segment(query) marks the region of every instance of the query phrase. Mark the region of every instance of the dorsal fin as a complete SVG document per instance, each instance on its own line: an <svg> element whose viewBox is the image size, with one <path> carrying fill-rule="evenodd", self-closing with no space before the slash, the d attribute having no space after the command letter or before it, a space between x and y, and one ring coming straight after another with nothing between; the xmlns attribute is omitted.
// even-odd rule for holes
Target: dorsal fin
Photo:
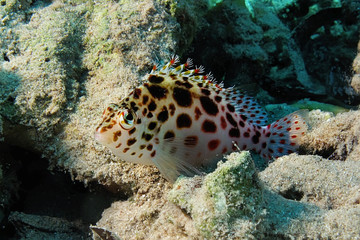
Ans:
<svg viewBox="0 0 360 240"><path fill-rule="evenodd" d="M267 114L263 108L257 103L255 99L243 93L239 90L234 88L228 88L224 90L226 96L226 100L232 104L235 108L235 111L240 114L246 116L249 122L253 124L258 126L262 126L267 125L267 123L268 119Z"/></svg>

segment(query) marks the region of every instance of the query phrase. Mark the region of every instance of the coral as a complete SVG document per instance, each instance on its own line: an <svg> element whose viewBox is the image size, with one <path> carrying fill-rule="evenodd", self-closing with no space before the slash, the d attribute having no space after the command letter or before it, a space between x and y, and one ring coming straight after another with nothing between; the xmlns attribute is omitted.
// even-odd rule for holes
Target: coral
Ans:
<svg viewBox="0 0 360 240"><path fill-rule="evenodd" d="M305 142L304 146L308 152L313 152L332 159L345 160L354 160L356 161L360 159L360 147L359 143L360 127L360 111L351 111L349 112L339 114L334 117L327 120L322 123L316 128L305 136L304 142Z"/></svg>
<svg viewBox="0 0 360 240"><path fill-rule="evenodd" d="M189 213L203 237L207 239L261 239L287 238L312 239L316 238L349 239L358 236L358 229L360 208L358 207L359 195L357 191L360 181L359 177L354 178L357 168L349 169L355 165L351 163L344 165L313 156L300 156L293 154L279 159L269 166L267 170L257 174L248 152L232 153L225 163L220 163L215 171L199 179L199 177L178 179L173 188L169 193L169 199ZM280 192L285 198L275 193L271 189ZM325 182L330 184L325 188L321 185ZM303 198L299 197L301 193L305 194ZM319 171L325 172L319 176ZM313 193L316 198L311 198ZM315 203L319 206L309 203Z"/></svg>
<svg viewBox="0 0 360 240"><path fill-rule="evenodd" d="M150 187L136 184L140 178L149 177L149 182L160 179L156 168L111 161L115 159L109 152L94 141L93 132L105 106L111 102L117 102L133 87L158 59L166 59L175 52L179 37L183 35L176 19L170 12L178 17L182 14L192 18L198 13L193 9L203 3L174 6L174 1L157 1L147 0L141 2L123 1L118 3L106 1L93 2L89 1L56 1L48 4L22 5L18 3L11 5L11 11L0 7L1 13L9 19L2 32L2 51L5 55L0 74L0 113L7 120L4 129L4 140L9 143L40 152L45 157L51 160L53 167L60 167L69 171L74 177L85 182L92 181L99 181L106 185L122 189L128 193ZM187 32L193 32L194 25L187 24ZM9 8L11 3L7 0L5 8ZM32 18L19 17L27 15Z"/></svg>

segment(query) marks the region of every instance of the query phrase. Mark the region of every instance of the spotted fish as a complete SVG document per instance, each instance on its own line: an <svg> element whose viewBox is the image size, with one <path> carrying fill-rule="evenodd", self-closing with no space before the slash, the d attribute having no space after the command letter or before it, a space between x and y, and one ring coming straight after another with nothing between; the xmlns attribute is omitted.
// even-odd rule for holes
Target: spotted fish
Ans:
<svg viewBox="0 0 360 240"><path fill-rule="evenodd" d="M181 174L188 175L198 174L200 168L214 164L224 154L238 149L255 151L265 158L270 159L294 152L298 147L300 138L307 131L307 126L300 113L296 112L267 125L267 115L255 101L234 88L224 88L222 84L214 83L212 76L203 74L203 67L192 68L192 63L190 59L184 64L178 65L178 58L174 57L165 65L161 67L154 66L150 74L146 75L143 84L136 88L118 104L111 104L104 110L102 121L96 129L95 136L96 140L111 149L113 153L122 159L129 162L152 165L156 165L160 171L168 180L173 181Z"/></svg>

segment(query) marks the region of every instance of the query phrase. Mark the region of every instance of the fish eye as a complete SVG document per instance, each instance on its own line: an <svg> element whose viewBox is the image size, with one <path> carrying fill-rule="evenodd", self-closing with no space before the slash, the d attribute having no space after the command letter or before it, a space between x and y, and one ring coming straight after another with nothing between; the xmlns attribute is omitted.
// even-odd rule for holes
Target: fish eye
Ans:
<svg viewBox="0 0 360 240"><path fill-rule="evenodd" d="M128 130L132 128L134 124L134 117L135 119L134 113L130 112L132 111L125 110L121 112L120 117L120 126L126 130Z"/></svg>

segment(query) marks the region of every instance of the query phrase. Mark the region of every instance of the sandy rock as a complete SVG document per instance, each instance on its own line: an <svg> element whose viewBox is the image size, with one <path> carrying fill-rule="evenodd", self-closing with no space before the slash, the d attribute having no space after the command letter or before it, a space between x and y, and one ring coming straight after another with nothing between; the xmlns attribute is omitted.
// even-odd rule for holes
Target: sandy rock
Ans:
<svg viewBox="0 0 360 240"><path fill-rule="evenodd" d="M170 200L188 212L191 216L196 227L204 238L209 239L265 239L284 238L313 239L317 238L346 239L358 238L360 229L358 228L359 220L358 215L360 210L358 200L354 202L354 196L358 196L360 178L356 171L358 167L349 162L346 166L338 165L334 166L330 160L316 161L316 157L300 156L294 154L279 159L258 175L255 170L252 160L248 152L232 153L227 158L227 162L218 165L216 170L204 177L202 181L197 178L187 178L179 179L175 184L169 195ZM298 189L304 191L309 198L298 201L297 197L284 195L295 200L287 199L272 191L287 186L291 189L287 194L291 195L290 191L296 195ZM299 159L307 159L307 165L304 166L304 161L296 161ZM330 201L335 209L328 210ZM326 201L328 202L327 207L323 208ZM309 199L312 195L316 195L313 199ZM323 184L330 184L325 188ZM318 173L323 170L323 174Z"/></svg>
<svg viewBox="0 0 360 240"><path fill-rule="evenodd" d="M277 159L272 163L263 171L259 173L259 178L268 185L275 191L279 193L286 198L304 202L308 202L313 203L324 209L335 209L343 206L356 204L355 199L360 190L360 176L358 172L360 165L359 161L348 160L344 162L340 161L327 160L319 156L305 155L298 155L294 154Z"/></svg>
<svg viewBox="0 0 360 240"><path fill-rule="evenodd" d="M358 161L360 158L359 151L360 145L359 147L360 123L360 111L349 111L351 112L342 113L321 123L318 127L306 135L304 140L305 144L304 147L310 152L317 153L325 157L329 157L330 159Z"/></svg>
<svg viewBox="0 0 360 240"><path fill-rule="evenodd" d="M37 151L50 160L54 167L60 167L67 170L77 179L85 182L98 181L115 191L121 189L127 193L148 188L136 183L140 178L148 178L149 182L161 181L156 168L125 163L116 158L104 147L94 141L93 132L100 120L103 109L111 102L117 102L138 84L144 74L148 72L158 59L168 59L178 46L178 37L190 36L194 31L197 16L202 2L178 6L172 3L147 0L142 2L124 1L118 3L106 1L91 2L87 1L71 4L56 1L48 4L38 4L33 8L29 5L6 5L10 10L1 13L9 17L8 23L3 27L6 34L2 51L7 55L0 72L0 112L7 119L4 134L5 142ZM185 14L193 23L186 26L187 32L183 33L174 15ZM32 17L27 19L23 17L15 19L26 14ZM190 43L182 41L179 45L183 46Z"/></svg>

